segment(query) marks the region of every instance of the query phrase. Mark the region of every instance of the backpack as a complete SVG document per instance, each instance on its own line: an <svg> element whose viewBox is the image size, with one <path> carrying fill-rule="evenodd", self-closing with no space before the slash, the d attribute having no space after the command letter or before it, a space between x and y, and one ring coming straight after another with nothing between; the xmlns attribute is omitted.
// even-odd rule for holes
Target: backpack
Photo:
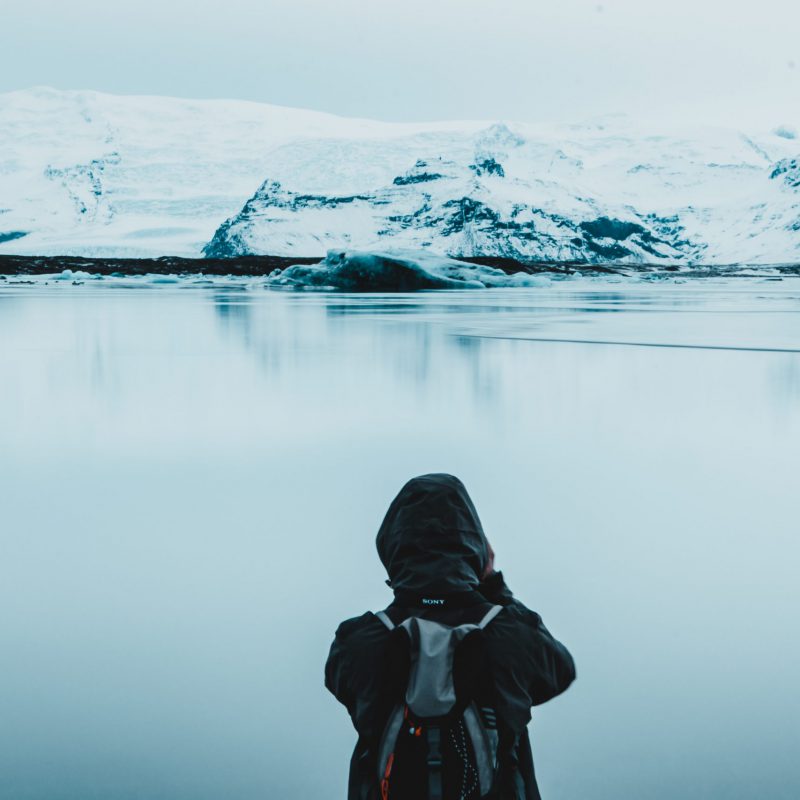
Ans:
<svg viewBox="0 0 800 800"><path fill-rule="evenodd" d="M400 629L406 634L410 661L404 701L396 705L388 717L378 748L378 782L381 800L478 800L488 795L492 789L497 769L498 733L493 709L480 707L473 696L457 698L453 672L456 650L469 634L484 629L503 608L494 604L479 622L450 626L432 620L411 616L396 627L385 611L376 614L391 632Z"/></svg>

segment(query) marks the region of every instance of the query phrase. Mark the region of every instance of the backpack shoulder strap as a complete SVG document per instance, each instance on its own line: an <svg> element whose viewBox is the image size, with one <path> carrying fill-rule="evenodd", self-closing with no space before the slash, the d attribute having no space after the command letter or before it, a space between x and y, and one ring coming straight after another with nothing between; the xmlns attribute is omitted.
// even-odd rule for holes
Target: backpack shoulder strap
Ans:
<svg viewBox="0 0 800 800"><path fill-rule="evenodd" d="M504 606L498 605L493 605L490 609L484 616L477 625L479 629L485 629L489 624L502 610Z"/></svg>
<svg viewBox="0 0 800 800"><path fill-rule="evenodd" d="M489 624L502 610L504 606L498 605L493 605L480 621L477 623L477 627L481 629L486 628ZM394 630L396 626L386 612L385 610L374 612L376 617L386 626L389 631Z"/></svg>
<svg viewBox="0 0 800 800"><path fill-rule="evenodd" d="M379 612L374 612L376 617L391 631L395 629L395 625L385 611L377 611Z"/></svg>

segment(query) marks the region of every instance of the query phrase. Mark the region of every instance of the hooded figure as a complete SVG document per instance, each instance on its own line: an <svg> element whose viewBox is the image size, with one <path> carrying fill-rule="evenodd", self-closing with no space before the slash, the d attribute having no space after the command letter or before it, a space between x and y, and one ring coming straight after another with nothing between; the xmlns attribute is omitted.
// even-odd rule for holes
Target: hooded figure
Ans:
<svg viewBox="0 0 800 800"><path fill-rule="evenodd" d="M541 704L563 692L575 678L574 662L565 647L552 637L542 623L540 616L517 601L506 586L501 573L493 571L493 555L473 503L460 480L448 474L430 474L411 479L393 500L380 527L376 542L379 556L386 569L395 599L385 612L396 626L410 616L428 618L450 626L480 620L493 603L504 608L483 632L481 660L476 690L496 712L500 737L498 777L491 797L497 800L539 800L527 728L533 705ZM405 676L390 632L374 613L344 621L338 629L325 667L326 687L346 706L359 737L351 760L348 800L373 800L379 796L376 776L378 743L388 716L403 691Z"/></svg>
<svg viewBox="0 0 800 800"><path fill-rule="evenodd" d="M397 591L444 594L474 590L478 587L489 560L489 546L476 510L464 486L458 478L443 474L430 474L411 479L403 488L391 504L380 527L376 542L379 556L389 575L389 585Z"/></svg>

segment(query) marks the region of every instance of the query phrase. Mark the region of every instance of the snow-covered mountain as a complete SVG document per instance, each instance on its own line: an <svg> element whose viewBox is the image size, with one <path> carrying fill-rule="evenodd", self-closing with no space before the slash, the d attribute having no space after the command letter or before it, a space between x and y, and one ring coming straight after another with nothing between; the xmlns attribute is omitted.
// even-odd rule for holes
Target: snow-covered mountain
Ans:
<svg viewBox="0 0 800 800"><path fill-rule="evenodd" d="M380 249L419 248L455 256L497 255L528 259L770 263L800 260L800 140L790 124L747 133L717 128L686 130L645 129L622 117L560 126L491 122L381 123L239 101L199 101L36 89L0 95L0 252L122 256L267 254L321 256L330 248Z"/></svg>

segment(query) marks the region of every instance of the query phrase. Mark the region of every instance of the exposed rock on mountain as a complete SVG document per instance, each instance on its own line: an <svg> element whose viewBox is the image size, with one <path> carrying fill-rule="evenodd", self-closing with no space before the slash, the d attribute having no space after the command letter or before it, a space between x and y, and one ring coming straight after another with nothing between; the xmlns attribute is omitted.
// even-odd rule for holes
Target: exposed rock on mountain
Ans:
<svg viewBox="0 0 800 800"><path fill-rule="evenodd" d="M800 171L795 130L787 124L746 133L721 129L647 130L621 117L560 126L477 122L410 124L371 122L239 101L196 101L37 89L0 95L0 253L146 257L168 255L228 257L251 254L320 258L330 249L425 249L442 255L587 262L768 263L800 261Z"/></svg>

